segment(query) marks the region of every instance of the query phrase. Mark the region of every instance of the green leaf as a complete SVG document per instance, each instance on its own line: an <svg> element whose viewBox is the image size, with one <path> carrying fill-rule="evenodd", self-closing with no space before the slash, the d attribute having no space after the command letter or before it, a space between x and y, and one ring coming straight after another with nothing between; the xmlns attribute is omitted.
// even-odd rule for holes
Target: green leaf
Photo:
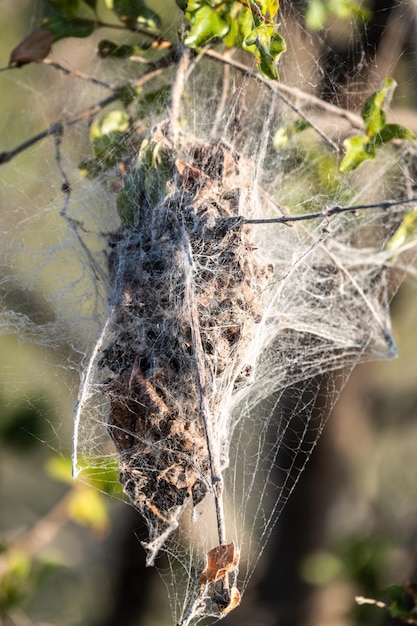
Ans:
<svg viewBox="0 0 417 626"><path fill-rule="evenodd" d="M96 12L97 6L97 0L83 0L85 4L86 4L95 12Z"/></svg>
<svg viewBox="0 0 417 626"><path fill-rule="evenodd" d="M170 93L170 85L165 85L153 92L147 93L139 98L137 108L137 115L139 119L146 119L150 114L157 115L163 112L167 105Z"/></svg>
<svg viewBox="0 0 417 626"><path fill-rule="evenodd" d="M123 133L129 128L129 118L126 112L121 110L115 110L108 113L99 120L93 123L90 130L90 136L92 140L99 138L112 132L118 132Z"/></svg>
<svg viewBox="0 0 417 626"><path fill-rule="evenodd" d="M126 107L130 105L137 97L140 91L132 85L128 84L122 86L119 90L119 98L122 104Z"/></svg>
<svg viewBox="0 0 417 626"><path fill-rule="evenodd" d="M395 252L399 250L408 243L417 239L417 211L409 211L404 214L401 224L389 241L387 245L387 249Z"/></svg>
<svg viewBox="0 0 417 626"><path fill-rule="evenodd" d="M79 525L88 526L98 533L103 534L108 530L110 521L107 507L102 494L86 485L78 484L76 489L74 489L68 503L68 512L71 519Z"/></svg>
<svg viewBox="0 0 417 626"><path fill-rule="evenodd" d="M87 19L79 18L68 18L62 15L56 15L55 17L45 18L43 21L43 27L50 31L53 35L55 41L69 37L78 37L82 38L90 36L95 31L95 22Z"/></svg>
<svg viewBox="0 0 417 626"><path fill-rule="evenodd" d="M97 159L85 159L79 163L78 167L83 176L89 179L93 179L99 175L102 171L102 167L101 162Z"/></svg>
<svg viewBox="0 0 417 626"><path fill-rule="evenodd" d="M228 23L213 9L206 5L198 5L196 2L197 8L193 10L188 9L185 16L191 21L191 27L187 35L184 40L185 45L192 48L201 48L214 38L222 38L228 33L229 29Z"/></svg>
<svg viewBox="0 0 417 626"><path fill-rule="evenodd" d="M385 124L379 133L379 138L382 143L386 143L394 139L408 140L412 141L416 139L416 136L408 129L398 124L391 123L389 124Z"/></svg>
<svg viewBox="0 0 417 626"><path fill-rule="evenodd" d="M273 139L273 145L276 150L282 148L287 147L290 141L294 136L311 127L311 124L305 120L301 118L296 120L293 124L287 126L283 126L277 129Z"/></svg>
<svg viewBox="0 0 417 626"><path fill-rule="evenodd" d="M340 166L341 172L347 172L356 169L364 160L375 158L377 147L394 139L409 140L415 140L416 138L412 132L399 124L386 124L386 115L383 107L387 106L390 102L397 84L392 78L386 78L380 90L376 91L368 98L363 107L362 114L365 124L366 136L358 135L348 138L343 142L346 152Z"/></svg>
<svg viewBox="0 0 417 626"><path fill-rule="evenodd" d="M397 84L395 80L391 78L386 78L381 88L370 96L365 103L362 110L362 116L364 121L367 134L371 136L380 133L386 122L386 115L383 109L383 107L389 106L390 103Z"/></svg>
<svg viewBox="0 0 417 626"><path fill-rule="evenodd" d="M248 5L253 9L256 16L257 11L260 10L262 16L266 18L268 21L272 22L276 15L279 7L278 0L256 0L256 3L254 0L250 0Z"/></svg>
<svg viewBox="0 0 417 626"><path fill-rule="evenodd" d="M321 30L324 26L328 17L329 12L327 7L322 0L309 0L306 11L305 16L305 21L307 25L311 30L316 31Z"/></svg>
<svg viewBox="0 0 417 626"><path fill-rule="evenodd" d="M116 202L119 216L123 223L130 226L140 223L144 207L155 206L167 193L167 184L174 176L174 165L170 154L162 143L145 139L141 144L136 168L126 177L123 187L118 194Z"/></svg>
<svg viewBox="0 0 417 626"><path fill-rule="evenodd" d="M408 592L405 588L397 585L393 585L385 589L389 597L389 605L391 616L395 618L406 619L416 617L414 613L415 605L415 599ZM414 621L410 623L415 623Z"/></svg>
<svg viewBox="0 0 417 626"><path fill-rule="evenodd" d="M115 12L119 19L130 29L134 31L139 27L144 27L153 30L161 27L161 20L157 13L150 9L143 0L106 0L106 5Z"/></svg>
<svg viewBox="0 0 417 626"><path fill-rule="evenodd" d="M4 558L3 569L0 576L0 610L3 615L9 611L14 609L23 603L30 593L32 585L31 577L32 563L30 556L21 550L14 549L8 551Z"/></svg>
<svg viewBox="0 0 417 626"><path fill-rule="evenodd" d="M138 222L138 218L141 204L144 200L143 185L144 187L143 176L137 169L125 179L123 188L119 192L116 199L116 205L119 216L124 225L131 226Z"/></svg>
<svg viewBox="0 0 417 626"><path fill-rule="evenodd" d="M73 484L72 471L72 462L70 457L52 456L54 457L49 458L46 464L45 468L48 475L54 479L67 484Z"/></svg>
<svg viewBox="0 0 417 626"><path fill-rule="evenodd" d="M93 145L93 150L95 158L103 162L102 168L110 167L116 164L120 159L126 150L126 136L130 123L129 117L125 111L119 110L114 110L92 124L90 131L90 138Z"/></svg>
<svg viewBox="0 0 417 626"><path fill-rule="evenodd" d="M80 6L80 0L48 0L48 4L49 4L53 7L59 12L66 16L77 16Z"/></svg>
<svg viewBox="0 0 417 626"><path fill-rule="evenodd" d="M371 12L359 2L352 0L308 0L305 16L305 20L307 25L311 30L316 31L321 29L329 23L330 19L334 16L341 20L349 20L356 19L362 22L368 20L371 16Z"/></svg>
<svg viewBox="0 0 417 626"><path fill-rule="evenodd" d="M126 59L134 55L139 49L135 46L127 45L123 45L115 43L109 40L101 40L98 45L98 54L101 58L105 58L109 56L120 59Z"/></svg>
<svg viewBox="0 0 417 626"><path fill-rule="evenodd" d="M253 53L257 59L260 71L266 77L272 79L278 79L278 74L276 68L275 63L279 55L286 50L286 45L284 40L279 34L274 31L276 25L266 24L262 24L252 30L244 42L245 49L247 49Z"/></svg>
<svg viewBox="0 0 417 626"><path fill-rule="evenodd" d="M345 155L340 165L340 171L345 172L349 172L354 170L365 160L374 158L376 154L375 147L368 136L359 135L355 135L344 140L343 145L345 149Z"/></svg>
<svg viewBox="0 0 417 626"><path fill-rule="evenodd" d="M234 11L232 6L228 18L229 31L224 37L224 42L227 47L235 47L244 49L244 42L252 30L254 25L253 17L251 11L244 7L239 6L238 3L234 3Z"/></svg>

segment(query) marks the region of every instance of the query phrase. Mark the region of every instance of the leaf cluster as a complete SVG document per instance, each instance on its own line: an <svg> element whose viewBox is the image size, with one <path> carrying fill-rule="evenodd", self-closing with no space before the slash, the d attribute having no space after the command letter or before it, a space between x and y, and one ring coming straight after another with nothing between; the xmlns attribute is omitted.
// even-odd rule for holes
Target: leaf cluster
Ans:
<svg viewBox="0 0 417 626"><path fill-rule="evenodd" d="M278 78L276 63L281 53L286 50L286 44L281 35L276 32L275 20L278 12L278 0L248 0L247 2L237 1L230 2L218 0L190 0L186 3L182 0L177 0L177 4L182 8L189 23L189 28L183 43L191 48L200 49L209 43L214 41L223 41L226 47L242 49L254 55L261 74L267 78L274 79Z"/></svg>
<svg viewBox="0 0 417 626"><path fill-rule="evenodd" d="M387 123L385 109L390 103L397 84L395 80L391 78L386 78L380 89L372 94L366 101L362 110L362 116L366 133L354 135L346 139L343 143L345 150L345 155L341 163L340 168L342 172L347 172L355 170L360 164L366 160L375 158L379 147L396 139L414 141L416 138L413 133L409 130L401 125L393 123Z"/></svg>
<svg viewBox="0 0 417 626"><path fill-rule="evenodd" d="M236 48L249 52L255 57L259 70L265 78L278 79L276 64L279 57L286 48L285 41L277 31L276 21L279 5L277 0L243 0L239 1L219 0L176 0L177 4L184 14L188 25L183 41L186 46L198 50L207 45L222 42L227 48ZM35 30L13 50L8 66L19 66L32 62L40 62L49 54L52 44L59 40L70 37L88 37L98 28L103 26L112 27L117 25L104 23L98 16L98 0L46 0L41 28ZM162 19L144 0L105 0L106 8L111 10L118 20L118 26L148 36L152 40L139 45L120 45L107 39L99 42L98 51L101 57L109 56L124 59L150 47L156 41L165 41L161 31Z"/></svg>

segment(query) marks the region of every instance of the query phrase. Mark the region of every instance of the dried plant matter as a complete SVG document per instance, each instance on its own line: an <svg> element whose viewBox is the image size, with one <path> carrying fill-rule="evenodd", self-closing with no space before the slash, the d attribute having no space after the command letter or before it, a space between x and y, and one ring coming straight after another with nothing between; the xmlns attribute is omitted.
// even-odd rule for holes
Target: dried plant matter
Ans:
<svg viewBox="0 0 417 626"><path fill-rule="evenodd" d="M226 384L237 391L248 382L250 371L244 355L261 318L262 296L271 268L263 265L245 227L239 224L239 216L248 212L240 205L251 201L250 191L245 187L248 174L247 163L240 162L239 156L222 146L190 142L187 161L178 158L169 139L169 129L166 125L154 132L159 146L161 141L172 168L172 179L167 182L167 194L156 206L146 196L138 206L134 226L124 226L110 236L109 270L113 287L111 329L113 340L103 352L99 366L112 372L104 386L111 402L108 429L120 456L121 481L126 493L148 522L150 540L145 544L150 565L167 537L177 526L180 515L189 501L195 506L209 493L215 498L219 544L227 543L222 502L222 471L227 464L227 455L218 407Z"/></svg>

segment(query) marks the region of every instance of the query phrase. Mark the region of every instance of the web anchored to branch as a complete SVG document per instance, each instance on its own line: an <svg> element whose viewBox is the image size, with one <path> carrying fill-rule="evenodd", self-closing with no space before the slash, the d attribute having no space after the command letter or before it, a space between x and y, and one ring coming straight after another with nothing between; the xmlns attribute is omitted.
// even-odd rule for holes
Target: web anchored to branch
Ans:
<svg viewBox="0 0 417 626"><path fill-rule="evenodd" d="M389 270L398 252L392 244L406 212L415 207L416 198L387 201L384 183L371 193L352 177L342 193L353 201L350 206L325 207L319 194L295 215L282 204L288 177L299 177L306 165L286 164L271 140L289 116L284 103L238 75L216 78L225 81L199 120L194 94L198 93L208 67L203 60L192 67L186 54L179 66L171 95L171 114L156 124L130 165L118 203L124 224L108 236L109 313L84 379L77 411L75 443L75 472L85 472L83 458L102 460L110 437L118 454L122 487L146 520L150 536L144 543L149 565L163 549L172 561L177 624L183 626L208 616L221 617L237 606L246 581L317 440L341 380L359 360L391 357L395 355L388 314L388 299L394 287ZM381 165L383 171L397 166L395 159L385 156ZM292 401L289 415L279 403L283 393ZM290 162L300 146L289 146L286 157ZM328 378L329 389L325 390L323 375L337 371L339 375ZM321 411L316 407L319 393L327 398ZM317 379L303 392L301 381ZM257 116L241 113L256 110Z"/></svg>
<svg viewBox="0 0 417 626"><path fill-rule="evenodd" d="M77 407L74 441L74 475L86 478L106 470L110 461L117 459L123 490L147 522L148 537L142 542L151 566L162 551L168 556L173 610L178 626L195 623L208 616L221 618L236 607L272 530L312 452L343 381L357 362L374 358L391 358L396 354L387 305L413 255L416 200L412 173L412 147L390 146L356 172L340 174L335 156L344 138L362 126L357 117L301 92L258 79L239 62L210 53L194 57L184 52L172 77L167 59L151 70L160 82L157 93L145 94L154 103L148 119L112 112L103 120L122 134L124 151L115 143L103 158L112 166L101 169L100 157L83 167L97 168L117 207L121 223L105 230L106 259L85 243L90 231L71 213L70 186L61 158L61 133L98 110L90 106L35 138L53 135L66 198L63 215L78 237L94 287L99 318L101 286L106 290L102 328L85 369ZM99 102L98 111L120 97L117 87L113 96ZM146 73L133 84L145 87L152 72ZM3 162L15 157L20 149L3 154ZM111 132L98 135L104 145ZM168 62L177 60L177 49Z"/></svg>

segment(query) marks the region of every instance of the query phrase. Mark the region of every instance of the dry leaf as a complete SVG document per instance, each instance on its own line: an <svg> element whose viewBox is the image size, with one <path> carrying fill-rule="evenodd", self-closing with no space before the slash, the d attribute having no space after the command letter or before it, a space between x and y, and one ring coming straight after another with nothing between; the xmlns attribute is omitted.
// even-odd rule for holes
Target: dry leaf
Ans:
<svg viewBox="0 0 417 626"><path fill-rule="evenodd" d="M230 600L227 606L220 610L221 615L223 616L227 614L233 610L240 604L241 596L239 591L236 586L231 588L230 593Z"/></svg>
<svg viewBox="0 0 417 626"><path fill-rule="evenodd" d="M28 35L11 53L9 61L9 67L12 66L20 67L26 64L33 62L40 63L49 54L54 38L53 34L49 30L43 29L37 29Z"/></svg>
<svg viewBox="0 0 417 626"><path fill-rule="evenodd" d="M212 583L220 579L224 579L228 573L236 569L239 562L240 555L239 550L235 549L234 543L220 545L214 548L207 553L207 564L200 576L200 583L205 584Z"/></svg>

